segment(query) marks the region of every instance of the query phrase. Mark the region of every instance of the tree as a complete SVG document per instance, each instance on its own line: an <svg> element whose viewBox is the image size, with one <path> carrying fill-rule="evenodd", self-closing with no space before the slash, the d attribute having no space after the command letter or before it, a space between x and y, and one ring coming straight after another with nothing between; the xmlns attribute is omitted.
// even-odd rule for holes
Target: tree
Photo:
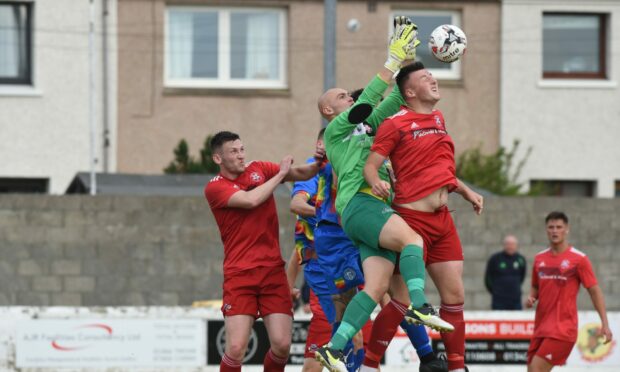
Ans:
<svg viewBox="0 0 620 372"><path fill-rule="evenodd" d="M203 147L200 151L200 159L196 160L193 156L190 155L189 147L185 139L181 139L177 147L173 150L174 156L174 160L164 169L164 173L169 174L192 174L217 173L219 169L218 165L213 162L212 157L212 151L210 145L210 143L212 136L208 135L204 142Z"/></svg>
<svg viewBox="0 0 620 372"><path fill-rule="evenodd" d="M518 149L520 142L519 140L514 140L512 148L509 150L501 146L496 152L488 155L483 154L479 145L462 153L457 159L456 173L458 178L499 195L511 196L518 195L523 195L520 191L522 185L516 181L532 150L531 146L528 148L524 157L515 165L515 155Z"/></svg>

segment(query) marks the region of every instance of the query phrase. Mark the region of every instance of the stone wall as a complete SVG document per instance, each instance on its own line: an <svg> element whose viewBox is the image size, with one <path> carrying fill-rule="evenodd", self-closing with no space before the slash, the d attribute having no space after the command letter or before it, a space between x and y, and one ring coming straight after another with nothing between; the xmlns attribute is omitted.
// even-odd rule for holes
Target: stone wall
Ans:
<svg viewBox="0 0 620 372"><path fill-rule="evenodd" d="M217 227L204 199L180 197L54 196L0 195L0 305L67 306L152 306L190 305L194 301L221 297L223 251ZM483 276L487 257L499 249L503 235L510 233L519 237L522 252L528 260L528 278L523 288L527 291L532 259L547 243L543 219L550 210L565 210L571 219L571 242L590 256L604 292L609 309L620 310L620 256L615 252L620 240L620 199L526 198L487 198L483 216L475 216L469 205L456 197L450 203L463 244L466 258L464 274L467 309L489 309L490 297L484 289ZM294 220L288 211L288 191L283 187L276 193L279 210L282 250L285 257L291 252ZM586 292L582 290L579 307L584 310L592 308ZM430 299L435 305L440 303L429 280L428 290Z"/></svg>

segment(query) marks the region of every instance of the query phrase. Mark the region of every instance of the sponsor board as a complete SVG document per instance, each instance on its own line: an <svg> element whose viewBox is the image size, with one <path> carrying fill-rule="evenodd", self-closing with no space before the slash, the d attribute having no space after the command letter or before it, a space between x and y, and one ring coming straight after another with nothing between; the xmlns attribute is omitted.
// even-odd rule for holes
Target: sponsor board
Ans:
<svg viewBox="0 0 620 372"><path fill-rule="evenodd" d="M269 349L270 345L267 331L262 320L259 320L255 322L251 331L248 346L243 361L243 365L262 365L265 356ZM207 338L209 342L207 349L207 365L219 365L224 352L225 342L225 329L223 320L207 320ZM310 322L307 320L296 320L293 322L292 341L288 363L289 365L303 365L304 359L305 344L308 334L308 329Z"/></svg>
<svg viewBox="0 0 620 372"><path fill-rule="evenodd" d="M527 352L534 329L534 312L467 312L465 316L466 320L466 352L465 359L467 364L491 364L495 365L510 364L527 364ZM578 339L567 361L567 366L603 366L607 367L616 366L620 369L620 352L615 341L605 345L597 335L600 324L600 320L596 312L579 312ZM405 333L400 328L386 352L386 364L396 366L419 362L419 358ZM438 332L429 330L429 334L434 350L438 352L445 352L445 347ZM613 335L620 335L620 313L607 313Z"/></svg>
<svg viewBox="0 0 620 372"><path fill-rule="evenodd" d="M206 364L206 345L204 320L200 319L99 319L37 319L25 320L17 322L16 343L16 367L111 367L115 366L132 367L198 367Z"/></svg>

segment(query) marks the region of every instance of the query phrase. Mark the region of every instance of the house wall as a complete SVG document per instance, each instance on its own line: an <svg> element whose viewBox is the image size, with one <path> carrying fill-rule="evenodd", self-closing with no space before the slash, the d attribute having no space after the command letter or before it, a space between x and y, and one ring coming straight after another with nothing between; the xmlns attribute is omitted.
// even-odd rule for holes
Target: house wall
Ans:
<svg viewBox="0 0 620 372"><path fill-rule="evenodd" d="M194 89L172 89L164 87L164 2L119 1L119 132L118 163L120 172L159 173L173 158L172 150L183 137L187 140L191 150L196 157L207 135L222 130L231 130L239 133L244 142L248 158L277 161L290 152L299 162L312 154L315 138L322 124L315 104L323 89L323 6L321 1L267 1L221 2L209 0L191 0L182 3L192 5L208 5L281 6L288 9L288 89L281 91ZM443 110L458 151L480 144L486 152L497 149L499 110L499 53L488 53L499 49L500 11L499 2L376 2L376 9L371 11L367 1L341 1L337 9L337 85L350 89L363 87L385 62L390 13L395 9L448 9L461 11L463 26L469 37L469 50L463 62L463 79L456 81L440 81L443 98L439 106ZM357 18L361 23L361 29L355 33L348 32L346 25L349 18ZM427 48L424 42L419 48Z"/></svg>
<svg viewBox="0 0 620 372"><path fill-rule="evenodd" d="M0 85L0 137L3 141L0 151L0 177L50 178L49 191L53 193L63 193L77 171L90 171L89 102L89 58L88 35L90 10L88 2L76 2L72 0L58 0L53 2L37 0L31 2L34 8L33 33L33 86ZM108 0L110 8L109 18L110 32L109 44L110 54L109 78L110 130L109 171L116 171L116 47L114 27L116 23L116 0ZM95 19L96 23L95 97L96 133L98 140L96 144L97 170L103 171L102 135L103 131L102 112L101 1L96 1Z"/></svg>
<svg viewBox="0 0 620 372"><path fill-rule="evenodd" d="M595 197L614 197L614 182L620 179L620 150L615 141L620 135L618 102L620 102L620 92L617 79L620 66L617 41L620 37L620 3L613 1L595 1L589 2L567 1L546 1L504 0L502 9L501 144L509 147L515 139L520 139L521 145L520 159L528 147L532 147L532 152L521 174L521 181L538 180L579 180L596 182ZM543 12L549 11L605 13L609 15L607 64L608 80L555 80L542 78L542 31Z"/></svg>

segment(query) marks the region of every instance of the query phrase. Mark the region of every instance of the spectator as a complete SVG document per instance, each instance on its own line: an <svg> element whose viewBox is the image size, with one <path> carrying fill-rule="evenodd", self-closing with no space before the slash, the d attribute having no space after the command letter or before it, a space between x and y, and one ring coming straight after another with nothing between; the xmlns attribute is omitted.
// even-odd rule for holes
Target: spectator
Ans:
<svg viewBox="0 0 620 372"><path fill-rule="evenodd" d="M503 245L503 250L491 256L487 264L485 276L485 286L492 296L492 310L522 310L521 297L521 284L523 283L526 273L526 259L518 252L518 240L514 235L509 235L504 238Z"/></svg>

